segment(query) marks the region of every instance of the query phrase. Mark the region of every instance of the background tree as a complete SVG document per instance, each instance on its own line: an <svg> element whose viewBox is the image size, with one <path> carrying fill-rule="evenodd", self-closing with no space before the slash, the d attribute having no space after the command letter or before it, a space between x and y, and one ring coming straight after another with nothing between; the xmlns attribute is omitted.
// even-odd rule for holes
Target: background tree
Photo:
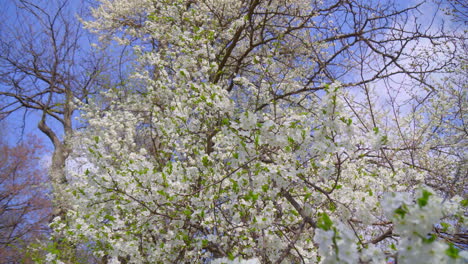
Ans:
<svg viewBox="0 0 468 264"><path fill-rule="evenodd" d="M0 96L2 103L0 110L4 118L15 112L23 112L25 117L27 112L36 112L40 116L37 126L53 145L52 161L50 167L50 180L57 198L64 196L58 194L66 188L67 178L64 170L66 160L72 150L68 146L67 141L73 133L74 127L73 120L76 109L73 101L85 101L96 92L96 85L99 80L98 76L109 66L106 57L93 51L89 44L90 38L82 29L77 16L81 14L81 1L58 0L54 1L33 1L19 0L14 2L13 9L9 14L12 19L2 21L0 36ZM65 201L56 200L56 215L62 214Z"/></svg>
<svg viewBox="0 0 468 264"><path fill-rule="evenodd" d="M468 23L468 17L467 13L468 9L468 5L465 1L457 0L448 0L446 1L441 1L439 2L445 6L444 11L445 11L447 15L452 16L453 21L456 22L460 22L465 25Z"/></svg>
<svg viewBox="0 0 468 264"><path fill-rule="evenodd" d="M51 195L47 177L47 172L42 159L44 152L43 147L37 137L32 136L28 136L24 142L14 146L10 146L6 141L7 132L2 128L2 136L0 139L0 263L32 263L32 261L28 256L26 248L31 243L36 242L36 239L44 239L50 234L50 230L48 226L52 212Z"/></svg>

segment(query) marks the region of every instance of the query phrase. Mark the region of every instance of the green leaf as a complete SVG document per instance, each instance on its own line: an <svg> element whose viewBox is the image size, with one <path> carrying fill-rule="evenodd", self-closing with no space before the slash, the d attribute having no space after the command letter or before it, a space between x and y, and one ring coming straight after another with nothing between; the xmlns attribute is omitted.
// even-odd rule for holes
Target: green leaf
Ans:
<svg viewBox="0 0 468 264"><path fill-rule="evenodd" d="M449 245L449 248L445 251L446 255L452 258L459 258L459 252L460 250L454 247L454 246L451 242Z"/></svg>
<svg viewBox="0 0 468 264"><path fill-rule="evenodd" d="M209 242L208 240L204 239L202 241L202 246L203 248L208 246Z"/></svg>
<svg viewBox="0 0 468 264"><path fill-rule="evenodd" d="M169 184L167 182L167 177L165 173L163 173L161 174L163 181L162 186L167 188L168 186L169 188Z"/></svg>
<svg viewBox="0 0 468 264"><path fill-rule="evenodd" d="M394 211L395 213L396 214L401 216L401 218L404 218L407 213L409 212L407 207L405 206L407 205L403 205L401 206Z"/></svg>
<svg viewBox="0 0 468 264"><path fill-rule="evenodd" d="M192 215L192 211L189 209L185 209L183 212L185 216L190 217Z"/></svg>
<svg viewBox="0 0 468 264"><path fill-rule="evenodd" d="M222 123L222 125L226 125L226 126L230 124L230 120L227 118L223 118Z"/></svg>
<svg viewBox="0 0 468 264"><path fill-rule="evenodd" d="M228 255L228 259L232 261L235 259L235 258L232 252L229 252Z"/></svg>
<svg viewBox="0 0 468 264"><path fill-rule="evenodd" d="M468 199L465 199L460 202L461 206L466 207L468 206Z"/></svg>
<svg viewBox="0 0 468 264"><path fill-rule="evenodd" d="M448 223L442 222L441 223L442 228L443 226L442 231L442 232L446 232L450 226Z"/></svg>
<svg viewBox="0 0 468 264"><path fill-rule="evenodd" d="M208 167L209 165L209 160L207 156L205 156L202 158L202 162L205 167Z"/></svg>
<svg viewBox="0 0 468 264"><path fill-rule="evenodd" d="M116 218L108 214L104 216L104 219L106 219L110 221L115 221Z"/></svg>
<svg viewBox="0 0 468 264"><path fill-rule="evenodd" d="M258 197L259 195L250 190L249 193L244 196L244 198L247 202L248 201L252 200L254 202L258 200Z"/></svg>
<svg viewBox="0 0 468 264"><path fill-rule="evenodd" d="M428 197L432 195L433 194L426 190L423 190L422 197L418 199L417 200L418 205L422 208L423 207L427 205L429 199L430 198Z"/></svg>
<svg viewBox="0 0 468 264"><path fill-rule="evenodd" d="M382 144L387 145L388 143L388 136L384 135L385 136L382 136L381 140Z"/></svg>
<svg viewBox="0 0 468 264"><path fill-rule="evenodd" d="M317 227L327 231L330 230L333 225L333 223L331 219L329 218L328 214L324 213L321 213L317 223Z"/></svg>
<svg viewBox="0 0 468 264"><path fill-rule="evenodd" d="M425 238L423 237L422 239L423 243L429 244L435 241L436 239L436 235L432 234L429 237Z"/></svg>
<svg viewBox="0 0 468 264"><path fill-rule="evenodd" d="M239 187L238 182L232 179L229 179L233 185L232 187L234 192L237 193L239 192Z"/></svg>

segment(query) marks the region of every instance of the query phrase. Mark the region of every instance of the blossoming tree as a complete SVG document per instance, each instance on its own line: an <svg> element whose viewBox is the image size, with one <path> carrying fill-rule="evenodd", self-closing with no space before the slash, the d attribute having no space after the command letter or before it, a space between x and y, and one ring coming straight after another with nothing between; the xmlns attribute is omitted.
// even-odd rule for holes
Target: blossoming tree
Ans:
<svg viewBox="0 0 468 264"><path fill-rule="evenodd" d="M69 194L74 202L65 219L57 218L53 225L57 233L65 234L69 242L85 242L97 257L108 263L385 263L391 259L402 263L463 263L468 254L447 241L463 228L466 200L462 199L466 169L464 146L466 142L466 92L449 85L440 85L426 77L433 72L439 72L451 65L455 46L447 35L433 35L417 26L408 26L417 7L399 10L390 5L367 1L235 0L189 0L167 1L137 0L103 0L94 11L95 20L85 24L100 35L102 41L115 39L124 45L131 45L139 59L135 64L135 72L125 91L111 89L81 108L87 128L77 133L74 146L75 159L86 160L84 173L71 172ZM393 77L406 78L411 87L387 85ZM47 261L57 261L64 256L50 254Z"/></svg>

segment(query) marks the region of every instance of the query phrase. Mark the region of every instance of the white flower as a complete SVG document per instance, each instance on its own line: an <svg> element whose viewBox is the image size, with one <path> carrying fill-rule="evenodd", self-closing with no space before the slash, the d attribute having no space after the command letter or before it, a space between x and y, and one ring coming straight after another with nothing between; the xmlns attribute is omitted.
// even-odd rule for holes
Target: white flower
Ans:
<svg viewBox="0 0 468 264"><path fill-rule="evenodd" d="M227 258L217 258L219 259L215 259L209 263L212 264L259 264L261 263L258 258L255 258L246 260L235 258L237 259L231 260Z"/></svg>
<svg viewBox="0 0 468 264"><path fill-rule="evenodd" d="M319 245L319 254L323 256L326 256L332 253L333 251L332 247L333 243L333 238L335 234L336 233L332 230L328 230L328 231L321 229L316 229L314 237L314 241Z"/></svg>
<svg viewBox="0 0 468 264"><path fill-rule="evenodd" d="M402 205L411 203L411 196L409 193L399 192L393 192L391 193L385 193L381 201L381 205L384 212L387 217L391 218L394 214L396 209L402 206Z"/></svg>
<svg viewBox="0 0 468 264"><path fill-rule="evenodd" d="M56 258L56 255L51 253L48 253L46 256L46 260L48 263L52 263Z"/></svg>
<svg viewBox="0 0 468 264"><path fill-rule="evenodd" d="M254 113L246 111L245 113L241 115L240 120L240 124L241 128L248 130L255 128L257 123L257 117Z"/></svg>

